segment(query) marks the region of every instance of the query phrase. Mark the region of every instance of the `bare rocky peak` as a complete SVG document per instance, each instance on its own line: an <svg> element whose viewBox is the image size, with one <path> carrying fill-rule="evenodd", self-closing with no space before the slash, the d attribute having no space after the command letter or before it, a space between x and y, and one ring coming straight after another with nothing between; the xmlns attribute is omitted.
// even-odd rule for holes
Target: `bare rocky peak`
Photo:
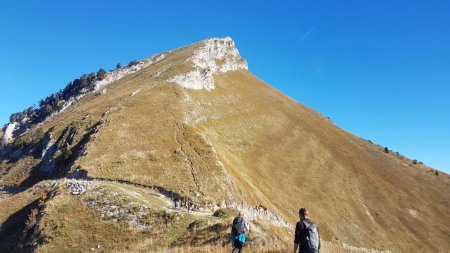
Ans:
<svg viewBox="0 0 450 253"><path fill-rule="evenodd" d="M212 38L200 42L200 46L188 60L192 62L194 70L172 77L167 81L176 83L183 87L193 89L199 90L203 89L210 90L215 88L213 74L221 73L243 69L247 70L248 68L247 62L241 57L238 50L235 45L234 41L229 37L223 38Z"/></svg>
<svg viewBox="0 0 450 253"><path fill-rule="evenodd" d="M194 56L190 59L196 67L204 69L209 69L214 72L218 71L223 72L231 71L239 69L248 69L246 61L241 58L233 40L229 36L221 39L217 38L208 39L201 42L203 45L195 52ZM217 61L222 60L222 62L218 64Z"/></svg>

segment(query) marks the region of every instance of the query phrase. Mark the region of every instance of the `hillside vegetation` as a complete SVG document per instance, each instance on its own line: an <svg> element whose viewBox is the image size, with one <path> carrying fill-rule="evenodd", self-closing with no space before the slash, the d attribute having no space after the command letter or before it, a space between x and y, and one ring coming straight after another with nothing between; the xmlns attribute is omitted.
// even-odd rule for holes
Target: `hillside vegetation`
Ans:
<svg viewBox="0 0 450 253"><path fill-rule="evenodd" d="M450 248L450 177L433 169L349 133L333 124L328 118L282 94L250 73L230 38L208 40L164 53L105 74L90 83L90 89L57 110L48 118L33 124L11 123L1 131L0 164L0 252L62 252L84 252L88 251L113 252L230 252L229 237L232 216L238 210L244 210L252 225L248 252L284 252L291 247L298 208L307 207L320 229L323 242L323 252L447 252ZM182 200L184 206L174 209L174 200Z"/></svg>

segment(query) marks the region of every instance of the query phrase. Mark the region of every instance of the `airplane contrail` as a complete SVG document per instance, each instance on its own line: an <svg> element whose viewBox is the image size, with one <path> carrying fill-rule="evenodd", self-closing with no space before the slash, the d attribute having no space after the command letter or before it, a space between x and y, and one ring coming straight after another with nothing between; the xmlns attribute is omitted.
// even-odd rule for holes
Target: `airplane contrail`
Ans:
<svg viewBox="0 0 450 253"><path fill-rule="evenodd" d="M300 43L302 41L308 37L315 29L316 27L314 26L301 36L300 39L297 40L296 44Z"/></svg>

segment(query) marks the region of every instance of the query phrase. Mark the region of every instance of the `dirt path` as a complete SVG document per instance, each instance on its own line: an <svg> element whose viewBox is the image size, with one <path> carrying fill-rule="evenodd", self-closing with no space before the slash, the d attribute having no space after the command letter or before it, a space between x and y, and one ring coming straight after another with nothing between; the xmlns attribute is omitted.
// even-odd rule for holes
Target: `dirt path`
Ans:
<svg viewBox="0 0 450 253"><path fill-rule="evenodd" d="M193 215L198 216L205 216L203 217L212 216L213 214L213 212L209 212L193 211L192 210L188 211L187 209L181 208L175 208L172 206L169 206L165 207L167 211L171 212L184 213Z"/></svg>
<svg viewBox="0 0 450 253"><path fill-rule="evenodd" d="M105 182L109 183L113 183L126 186L139 188L144 189L150 192L151 197L157 198L164 204L163 208L170 212L189 214L197 216L201 216L205 217L213 215L213 212L209 211L189 210L183 207L175 208L175 202L169 197L172 195L179 196L179 194L172 192L157 186L148 186L126 181L122 180L115 180L96 178L92 178L88 181L104 183ZM140 193L134 192L133 195L143 195ZM145 203L145 199L141 199L144 201Z"/></svg>

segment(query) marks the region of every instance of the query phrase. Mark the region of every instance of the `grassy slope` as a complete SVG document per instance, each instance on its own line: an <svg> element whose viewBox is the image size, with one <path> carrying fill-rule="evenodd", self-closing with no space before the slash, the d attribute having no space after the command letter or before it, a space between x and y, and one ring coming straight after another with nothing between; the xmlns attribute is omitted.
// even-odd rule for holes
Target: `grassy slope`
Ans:
<svg viewBox="0 0 450 253"><path fill-rule="evenodd" d="M346 132L335 126L326 118L280 93L246 71L237 71L215 76L217 88L211 91L199 91L187 90L165 81L174 74L184 72L191 68L186 61L198 44L171 52L165 60L107 86L108 92L102 96L89 95L41 126L45 132L52 128L55 136L61 134L66 127L74 122L81 125L106 119L110 120L89 141L85 155L75 162L88 172L89 176L96 178L118 179L146 185L157 185L182 194L192 196L199 193L205 202L231 201L229 191L237 201L246 201L253 205L262 205L282 215L291 222L296 221L296 210L302 206L310 207L314 220L319 224L323 238L368 248L389 249L401 252L408 252L420 249L436 250L450 248L450 218L448 212L450 205L449 176L442 173L437 177L425 166L413 165L411 160L382 152L381 148ZM79 231L96 231L104 241L110 236L108 228L116 225L98 221L92 210L85 210L72 200L54 199L51 214L43 221L62 222L78 227ZM3 184L20 183L28 174L30 161L35 165L36 161L29 158L13 164L2 164L4 170L7 166L10 172L1 178ZM128 244L134 244L135 234L129 234L125 228L118 227L114 238L129 237ZM58 235L45 249L58 248ZM12 212L2 208L1 217L6 217ZM82 239L88 242L83 247L89 247L94 240ZM73 212L66 217L62 210ZM98 222L98 229L89 225ZM161 70L161 77L153 76ZM136 96L129 96L138 89ZM82 221L76 213L84 216ZM329 248L337 247L329 244Z"/></svg>
<svg viewBox="0 0 450 253"><path fill-rule="evenodd" d="M65 252L85 252L93 249L98 252L154 252L165 251L170 246L174 248L170 251L177 251L189 249L188 245L197 249L204 249L212 248L220 250L229 249L228 242L230 227L229 220L233 217L217 217L177 211L167 208L167 198L159 197L157 193L151 189L125 184L105 182L97 182L98 188L79 196L68 195L63 188L59 189L59 194L47 203L46 214L41 223L41 234L44 239L45 243L37 248L37 252L57 252L61 249ZM128 226L126 215L118 220L113 220L101 211L115 206L126 207L130 205L137 207L146 207L148 213L139 219L151 226L147 228L136 228ZM266 238L273 237L266 231L267 225L255 225L252 236L255 246L270 243ZM93 201L96 205L87 205ZM96 194L92 194L94 190Z"/></svg>
<svg viewBox="0 0 450 253"><path fill-rule="evenodd" d="M141 204L150 208L151 212L147 219L152 226L152 229L137 229L129 227L126 222L116 221L102 217L96 209L89 207L78 197L71 196L61 191L48 205L46 209L46 215L42 223L42 235L47 242L42 246L38 248L37 252L58 252L61 248L66 252L86 252L93 248L97 251L104 252L114 252L129 251L144 252L149 250L154 251L171 244L179 235L183 233L183 228L192 221L191 217L187 215L183 216L176 220L171 220L167 223L160 223L156 217L162 213L162 208L153 208L153 204L158 201L151 197L143 198ZM122 187L115 184L106 184L102 187L110 193L117 193L114 197L112 204L121 205L124 199L128 199L128 203L134 203L125 192L145 192L133 187ZM100 202L95 205L101 207L102 203Z"/></svg>
<svg viewBox="0 0 450 253"><path fill-rule="evenodd" d="M450 191L448 175L442 174L437 178L429 168L419 165L413 165L411 160L382 152L381 148L346 132L333 125L328 119L288 98L245 71L224 74L218 78L219 88L209 93L205 92L185 91L195 100L200 101L204 113L211 119L199 124L199 128L207 134L243 192L246 198L256 205L261 204L274 208L292 221L296 220L296 210L302 206L310 207L314 218L322 229L323 237L328 240L336 239L355 245L378 248L386 248L406 252L419 249L432 249L436 251L449 248L450 218L448 211L450 206ZM221 119L215 119L213 115L222 115ZM430 238L427 243L423 238Z"/></svg>

